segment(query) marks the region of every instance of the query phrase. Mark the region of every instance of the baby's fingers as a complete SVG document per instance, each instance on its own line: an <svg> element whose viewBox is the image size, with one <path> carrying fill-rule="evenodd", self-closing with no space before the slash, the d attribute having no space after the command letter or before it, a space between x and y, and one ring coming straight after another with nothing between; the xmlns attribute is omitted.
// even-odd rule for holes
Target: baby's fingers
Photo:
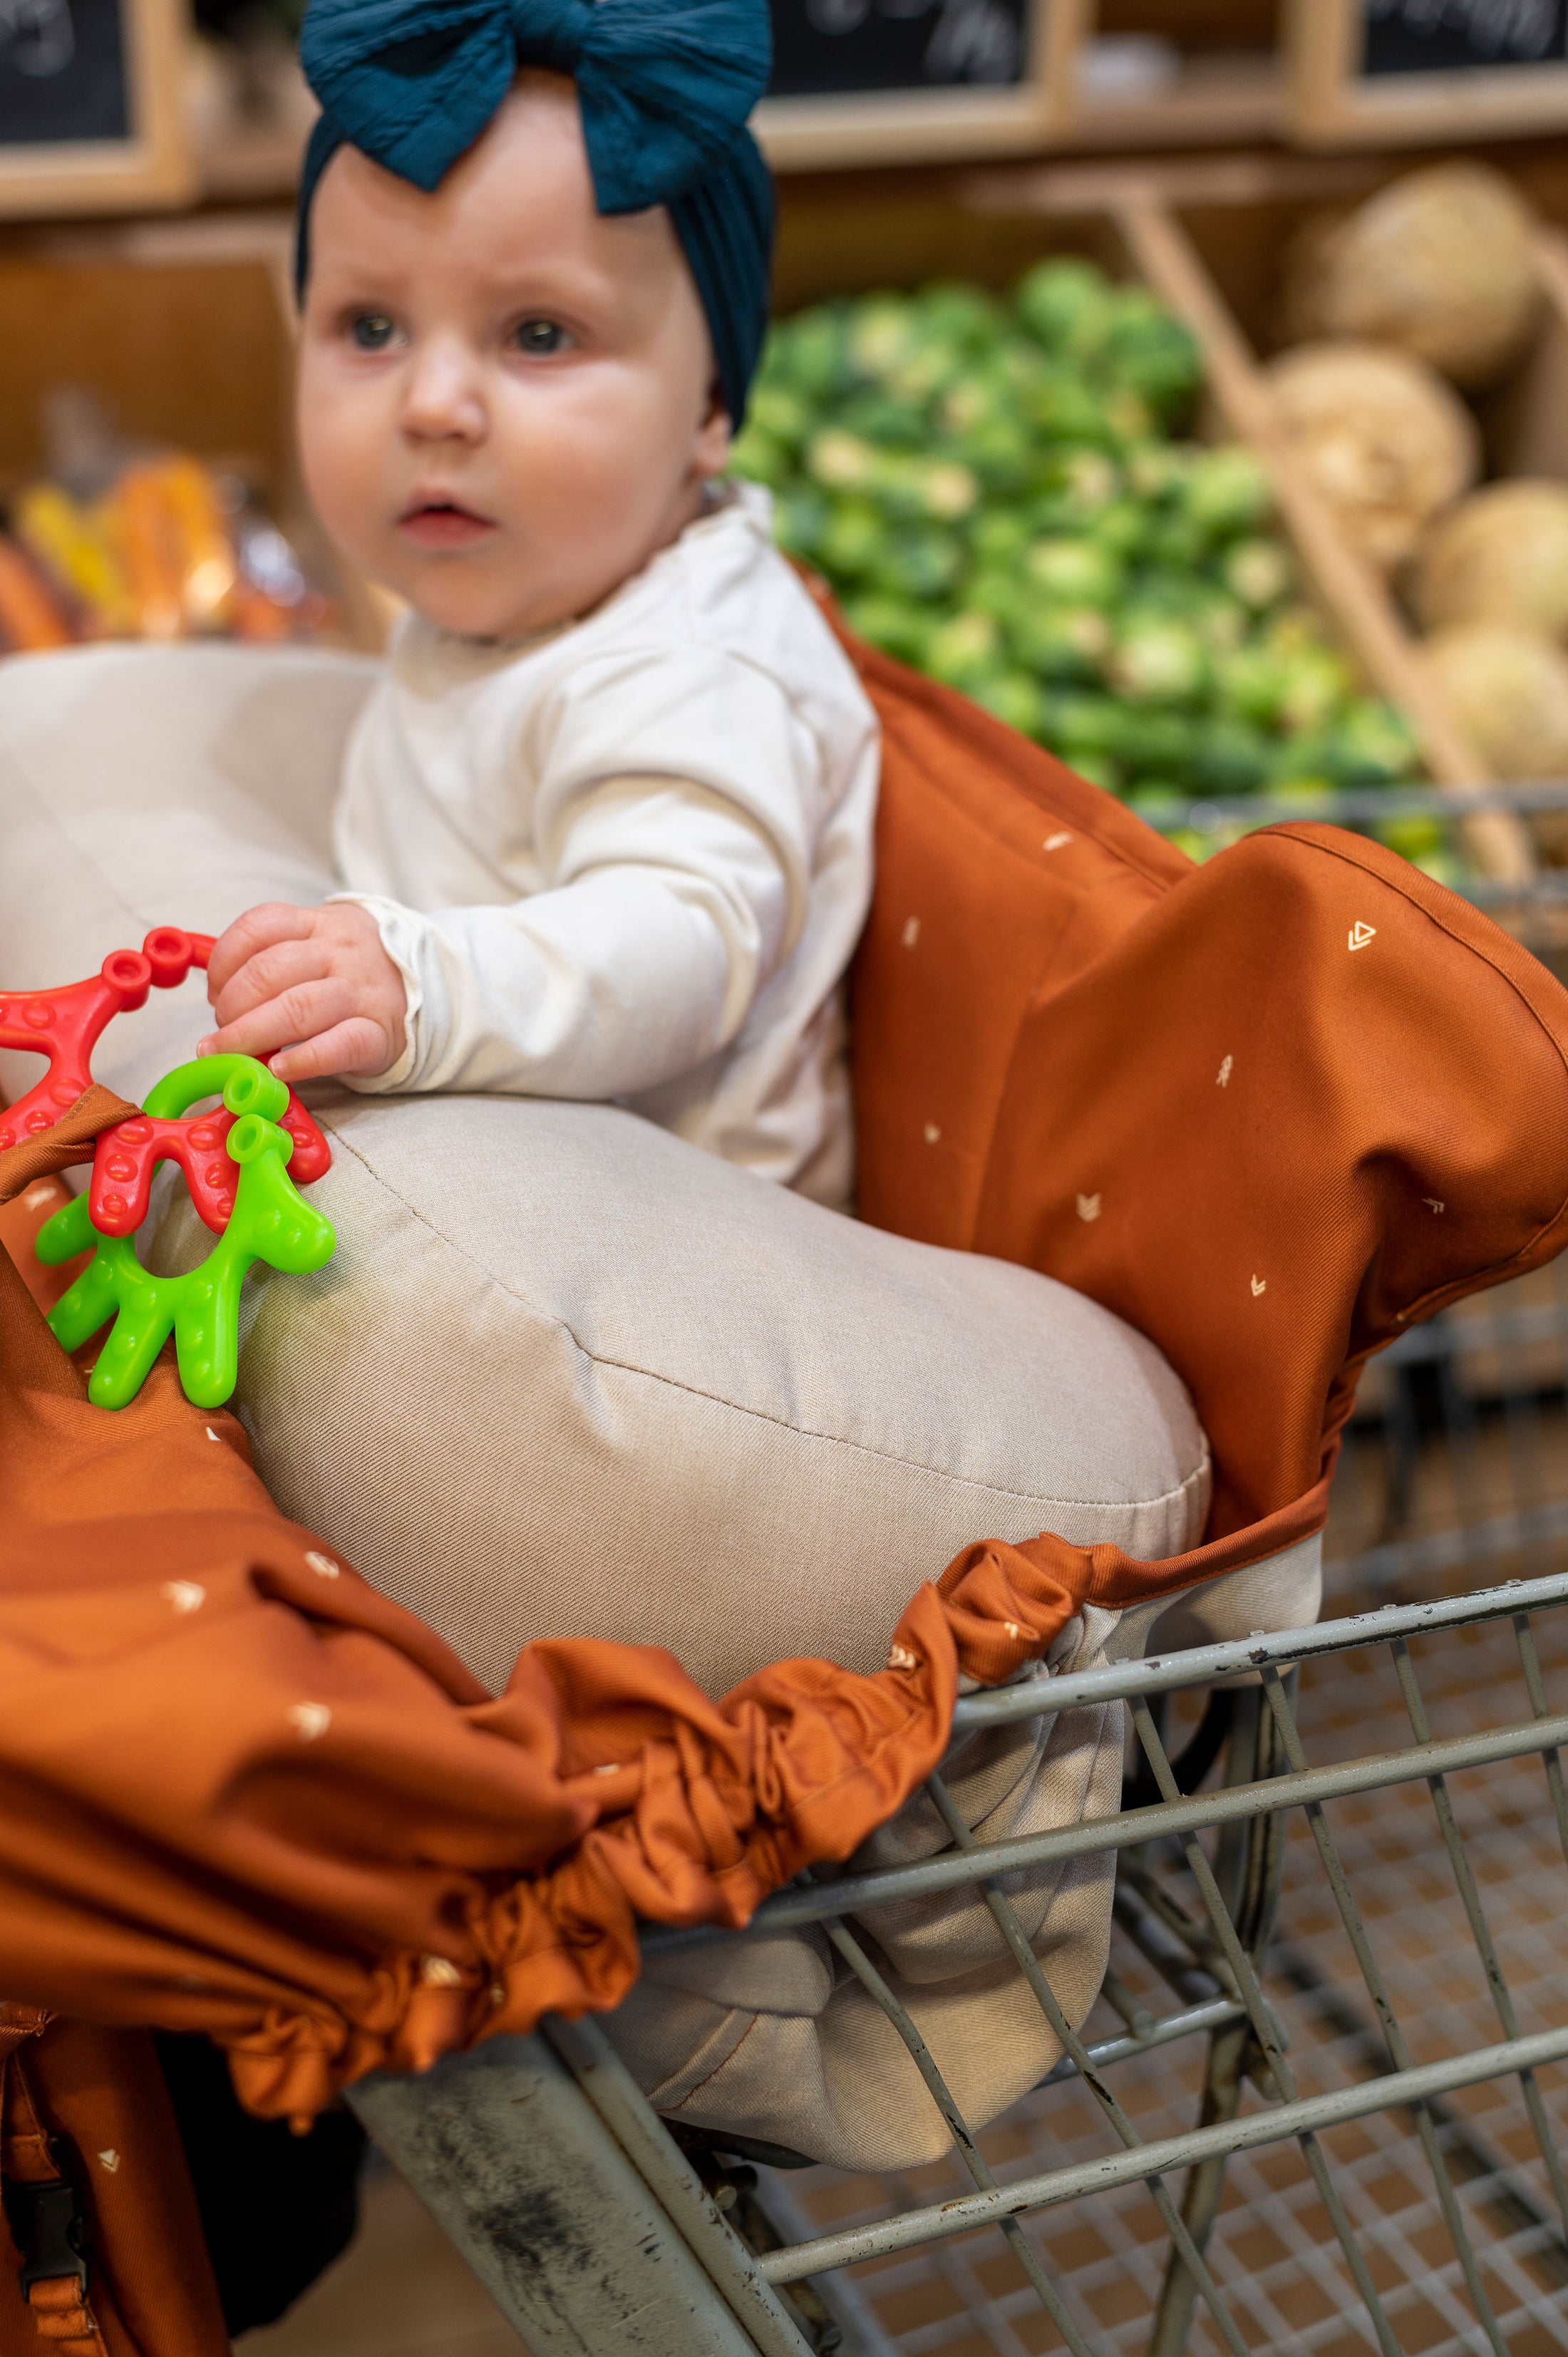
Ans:
<svg viewBox="0 0 1568 2357"><path fill-rule="evenodd" d="M213 1004L225 986L251 958L277 942L306 939L313 931L318 911L280 903L268 903L249 909L226 929L214 944L207 966L209 999Z"/></svg>
<svg viewBox="0 0 1568 2357"><path fill-rule="evenodd" d="M333 970L329 946L315 937L281 941L257 952L215 993L209 992L217 1025L231 1026L249 1012L303 985L327 978Z"/></svg>
<svg viewBox="0 0 1568 2357"><path fill-rule="evenodd" d="M274 1073L292 1086L319 1077L360 1073L371 1076L387 1070L393 1059L382 1027L367 1017L356 1016L273 1059Z"/></svg>
<svg viewBox="0 0 1568 2357"><path fill-rule="evenodd" d="M354 1010L353 996L342 979L331 976L295 985L236 1017L199 1044L201 1054L239 1053L259 1058L272 1055L279 1049L304 1044L344 1021ZM279 1078L288 1078L287 1071L279 1070Z"/></svg>

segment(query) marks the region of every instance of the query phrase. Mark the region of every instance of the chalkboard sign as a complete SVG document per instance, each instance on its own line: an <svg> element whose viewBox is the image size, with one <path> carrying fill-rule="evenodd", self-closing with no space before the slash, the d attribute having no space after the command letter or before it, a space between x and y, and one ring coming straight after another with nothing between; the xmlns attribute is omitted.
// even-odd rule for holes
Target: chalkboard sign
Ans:
<svg viewBox="0 0 1568 2357"><path fill-rule="evenodd" d="M1554 128L1568 124L1568 0L1292 0L1292 123L1298 135L1312 145L1413 142Z"/></svg>
<svg viewBox="0 0 1568 2357"><path fill-rule="evenodd" d="M1539 64L1568 57L1568 0L1365 0L1362 73L1369 76Z"/></svg>
<svg viewBox="0 0 1568 2357"><path fill-rule="evenodd" d="M1063 127L1071 111L1074 60L1092 0L771 0L775 48L774 75L756 126L773 162L787 167L857 164L1043 145Z"/></svg>
<svg viewBox="0 0 1568 2357"><path fill-rule="evenodd" d="M192 193L193 176L183 122L183 18L178 0L0 0L0 217L105 211L177 202Z"/></svg>

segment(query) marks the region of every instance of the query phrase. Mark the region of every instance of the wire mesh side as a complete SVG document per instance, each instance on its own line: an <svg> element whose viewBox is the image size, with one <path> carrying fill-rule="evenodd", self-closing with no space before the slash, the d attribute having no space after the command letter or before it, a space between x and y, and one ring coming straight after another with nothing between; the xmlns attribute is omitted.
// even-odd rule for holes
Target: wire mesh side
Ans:
<svg viewBox="0 0 1568 2357"><path fill-rule="evenodd" d="M1183 2349L1496 2352L1568 2348L1568 2228L1559 2148L1568 2132L1568 1995L1545 1996L1540 1971L1520 1975L1486 1847L1487 1776L1506 1780L1508 1823L1520 1824L1520 1778L1531 1779L1530 1837L1545 1827L1557 1877L1568 1867L1568 1806L1560 1759L1568 1717L1552 1709L1551 1684L1568 1668L1568 1577L1434 1607L1415 1608L1238 1649L1262 1681L1240 1699L1223 1785L1191 1798L1176 1790L1172 1735L1150 1703L1164 1694L1181 1710L1227 1649L1057 1681L1063 1703L1125 1699L1162 1797L1090 1830L1120 1858L1113 1969L1090 2025L1069 2022L1007 1894L1019 1867L1062 1855L1081 1830L979 1846L940 1774L929 1789L952 1847L924 1864L781 1895L794 1921L817 1920L914 2052L919 2035L878 1965L875 1909L908 1894L912 1873L977 1889L1062 2049L1062 2061L1013 2115L975 2136L927 2048L922 2074L963 2156L963 2185L940 2167L888 2188L818 2170L768 2183L791 2229L759 2271L778 2285L851 2268L841 2301L867 2352L1080 2349L1096 2357L1175 2357ZM1412 1802L1425 1809L1420 1873L1446 1872L1445 1970L1457 1971L1455 1928L1468 1946L1469 2010L1452 2023L1411 1982L1365 1833L1406 1819ZM1509 1648L1512 1687L1482 1727L1455 1717L1477 1644ZM1079 2263L1114 2218L1133 2265ZM1372 2197L1389 2154L1398 2152L1402 2207L1390 2216ZM859 2203L883 2213L822 2230ZM1561 1911L1563 1896L1535 1882L1536 1902ZM1327 1971L1316 1962L1331 1931L1339 1946ZM1303 1700L1291 1694L1296 1663L1308 1665Z"/></svg>

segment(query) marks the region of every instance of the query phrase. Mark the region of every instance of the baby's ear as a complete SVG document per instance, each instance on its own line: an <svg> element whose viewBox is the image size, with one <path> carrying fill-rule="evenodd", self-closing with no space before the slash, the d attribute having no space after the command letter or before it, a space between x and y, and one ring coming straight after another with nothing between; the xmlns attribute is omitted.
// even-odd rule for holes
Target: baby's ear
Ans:
<svg viewBox="0 0 1568 2357"><path fill-rule="evenodd" d="M695 471L703 478L713 478L724 474L728 467L734 436L732 423L715 382L711 389L708 412L699 430L694 454Z"/></svg>

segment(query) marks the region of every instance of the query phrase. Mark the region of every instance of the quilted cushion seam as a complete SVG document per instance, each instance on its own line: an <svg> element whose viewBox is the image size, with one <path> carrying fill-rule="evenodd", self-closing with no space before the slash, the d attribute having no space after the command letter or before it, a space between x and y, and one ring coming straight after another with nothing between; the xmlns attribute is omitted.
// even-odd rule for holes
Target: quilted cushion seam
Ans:
<svg viewBox="0 0 1568 2357"><path fill-rule="evenodd" d="M317 1114L318 1124L331 1134L336 1147L351 1156L374 1183L392 1194L413 1221L529 1314L557 1329L589 1363L630 1374L765 1424L961 1486L1005 1498L1036 1501L1047 1507L1067 1506L1130 1511L1165 1506L1186 1496L1209 1471L1210 1458L1207 1440L1193 1469L1170 1489L1151 1497L1122 1499L1062 1497L954 1472L838 1434L825 1432L728 1398L682 1379L594 1351L585 1343L566 1320L524 1297L434 1222L372 1165L328 1118Z"/></svg>

